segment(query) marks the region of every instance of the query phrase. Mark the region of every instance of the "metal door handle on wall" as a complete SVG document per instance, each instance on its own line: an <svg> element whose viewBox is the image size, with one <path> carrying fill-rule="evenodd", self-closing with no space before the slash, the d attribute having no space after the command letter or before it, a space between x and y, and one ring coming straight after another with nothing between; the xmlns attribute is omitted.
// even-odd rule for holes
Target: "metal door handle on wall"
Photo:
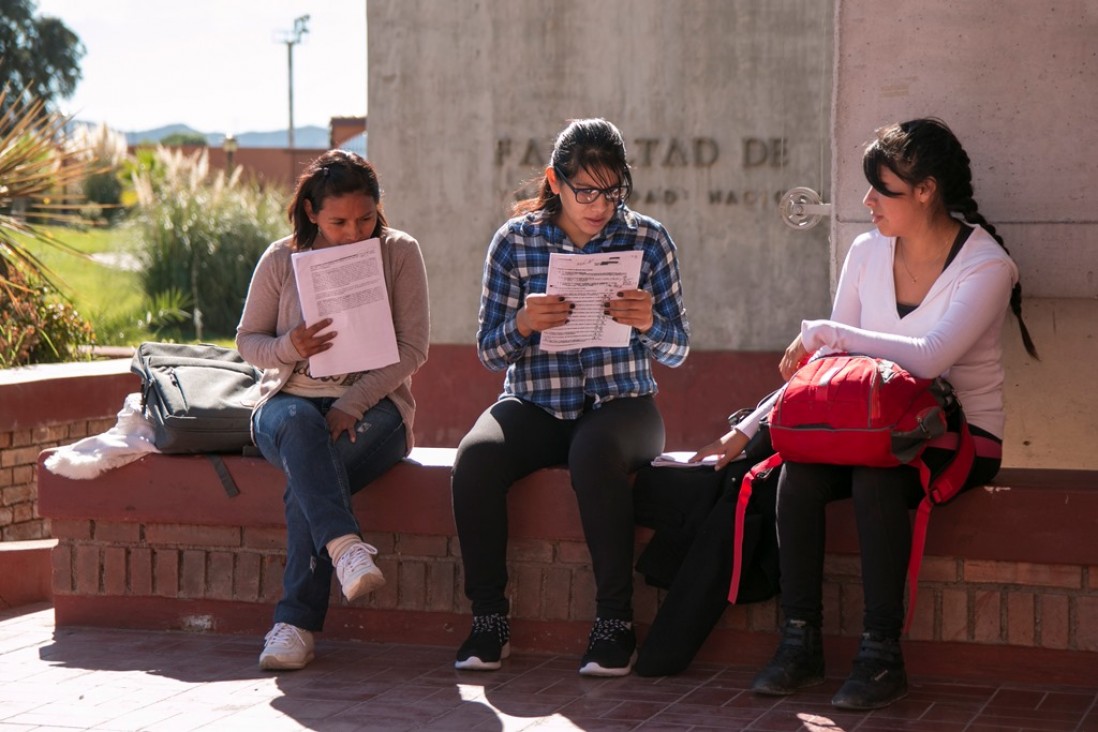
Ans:
<svg viewBox="0 0 1098 732"><path fill-rule="evenodd" d="M831 210L831 204L822 202L820 195L812 189L805 187L794 187L785 193L781 198L779 204L779 213L784 223L793 229L802 230L809 229L817 225L823 216L830 216Z"/></svg>

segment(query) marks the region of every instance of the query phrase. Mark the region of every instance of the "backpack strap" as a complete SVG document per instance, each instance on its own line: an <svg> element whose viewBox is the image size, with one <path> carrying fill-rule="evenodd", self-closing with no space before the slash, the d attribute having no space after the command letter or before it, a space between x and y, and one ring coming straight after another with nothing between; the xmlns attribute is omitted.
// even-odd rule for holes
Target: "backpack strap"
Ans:
<svg viewBox="0 0 1098 732"><path fill-rule="evenodd" d="M908 569L908 610L903 632L908 630L913 619L917 595L917 585L925 543L930 513L933 506L950 500L961 491L971 471L975 455L975 444L966 420L962 418L957 431L957 441L954 455L939 475L932 480L929 468L921 458L910 464L917 468L925 496L917 508L913 530Z"/></svg>
<svg viewBox="0 0 1098 732"><path fill-rule="evenodd" d="M228 497L232 498L240 494L240 490L220 455L212 453L204 453L204 457L207 458L212 465Z"/></svg>
<svg viewBox="0 0 1098 732"><path fill-rule="evenodd" d="M753 482L759 476L781 465L782 459L778 453L774 453L765 460L755 465L744 477L739 491L734 521L733 560L732 574L730 584L728 598L728 603L735 604L738 598L743 560L743 548L744 526L747 508L753 492Z"/></svg>

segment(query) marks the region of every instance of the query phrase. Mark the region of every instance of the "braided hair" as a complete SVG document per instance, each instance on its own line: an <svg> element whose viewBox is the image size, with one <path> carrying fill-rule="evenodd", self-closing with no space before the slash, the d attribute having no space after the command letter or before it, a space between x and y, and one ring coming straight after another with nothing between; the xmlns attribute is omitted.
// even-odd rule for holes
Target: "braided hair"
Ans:
<svg viewBox="0 0 1098 732"><path fill-rule="evenodd" d="M988 232L1009 255L1008 250L1002 238L980 212L974 197L970 159L957 138L944 122L935 118L922 118L883 127L876 131L876 140L867 147L862 160L864 175L875 190L885 196L894 197L900 194L888 190L880 178L882 165L911 186L931 178L935 179L941 201L950 215L959 215L965 223L979 226ZM1023 343L1027 353L1038 360L1038 353L1022 317L1022 290L1020 281L1013 286L1009 304L1018 321Z"/></svg>

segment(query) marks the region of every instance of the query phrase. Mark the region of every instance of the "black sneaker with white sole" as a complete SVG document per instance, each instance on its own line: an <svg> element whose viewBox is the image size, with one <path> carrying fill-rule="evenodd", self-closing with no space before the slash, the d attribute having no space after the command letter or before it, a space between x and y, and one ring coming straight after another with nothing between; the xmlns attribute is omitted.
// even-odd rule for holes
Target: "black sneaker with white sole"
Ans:
<svg viewBox="0 0 1098 732"><path fill-rule="evenodd" d="M504 614L474 615L472 629L468 637L458 650L454 666L458 669L486 671L496 670L501 667L501 661L510 655L509 634L509 622Z"/></svg>
<svg viewBox="0 0 1098 732"><path fill-rule="evenodd" d="M634 659L636 647L636 635L631 622L615 619L597 618L590 634L588 648L581 661L580 674L587 676L612 677L624 676L630 673Z"/></svg>

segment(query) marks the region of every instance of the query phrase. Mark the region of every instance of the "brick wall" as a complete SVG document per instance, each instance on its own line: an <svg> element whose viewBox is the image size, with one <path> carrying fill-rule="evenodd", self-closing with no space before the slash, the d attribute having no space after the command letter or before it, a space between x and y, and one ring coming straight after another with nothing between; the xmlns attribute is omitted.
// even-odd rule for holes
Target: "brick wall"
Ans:
<svg viewBox="0 0 1098 732"><path fill-rule="evenodd" d="M95 418L43 425L25 429L15 429L0 432L0 542L42 539L51 537L49 521L37 514L37 458L43 449L71 443L86 436L103 432L113 426L115 418Z"/></svg>
<svg viewBox="0 0 1098 732"><path fill-rule="evenodd" d="M64 604L64 596L99 597L153 597L255 603L255 629L269 624L272 606L280 597L284 558L284 529L280 527L218 527L178 524L137 524L91 521L57 520L53 526L59 544L53 555L53 587L55 599ZM456 537L366 531L365 539L380 549L376 562L390 581L368 598L350 605L339 594L337 583L333 583L332 605L362 609L404 610L464 614L469 610L460 588L460 553ZM590 621L594 605L593 586L586 544L577 540L514 540L508 550L515 618ZM638 608L650 621L656 606L656 590L642 586L637 591Z"/></svg>
<svg viewBox="0 0 1098 732"><path fill-rule="evenodd" d="M138 388L139 379L128 371L128 359L114 361L48 365L0 370L0 543L50 538L49 522L37 511L37 458L43 449L71 443L87 436L103 432L113 426L126 394Z"/></svg>
<svg viewBox="0 0 1098 732"><path fill-rule="evenodd" d="M926 557L922 567L915 614L907 636L914 640L953 641L1059 649L1098 651L1098 596L1094 593L1098 580L1098 566L1058 565L991 561L950 557ZM858 557L849 556L829 556L825 566L831 589L825 614L838 619L829 623L831 632L850 634L860 632L862 605Z"/></svg>
<svg viewBox="0 0 1098 732"><path fill-rule="evenodd" d="M254 623L228 630L258 630L269 623L271 607L280 598L284 536L281 528L58 520L52 528L60 543L53 556L54 600L64 605L63 597L136 598L155 597L254 604ZM924 563L915 617L907 637L913 639L1098 652L1098 566L1027 564L929 556ZM346 608L364 624L370 624L368 610L399 610L462 615L469 611L460 586L460 551L455 537L369 532L365 538L379 548L378 564L390 582L366 600L349 605L333 588L332 606ZM581 540L522 539L511 542L509 557L512 614L517 620L590 622L594 600L587 548ZM861 632L862 600L858 558L850 555L829 555L825 564L825 634L854 636ZM738 631L775 631L779 625L776 601L729 607L718 627ZM634 600L638 622L651 623L663 593L638 581ZM648 535L639 532L638 552Z"/></svg>
<svg viewBox="0 0 1098 732"><path fill-rule="evenodd" d="M96 625L213 630L261 635L269 626L280 586L284 555L280 473L260 459L232 458L227 461L241 493L227 498L205 459L153 455L114 471L109 479L71 482L46 473L40 498L59 542L53 556L53 594L58 625ZM1010 675L1035 674L1043 681L1069 683L1091 678L1098 663L1098 566L1086 540L1098 507L1098 490L1083 473L1029 475L1016 470L994 489L969 492L932 516L914 620L907 638L915 650L911 665L918 673L955 672L941 664L963 663L992 676L1007 663ZM420 462L399 465L354 498L356 512L389 583L370 598L348 605L334 589L326 634L370 641L457 645L468 628L468 605L461 590L460 554L450 511L448 462L421 460L420 453L450 454L439 450L413 453ZM564 469L538 471L515 486L510 506L509 588L517 649L539 652L581 652L592 617L594 585L574 499ZM842 502L829 505L825 593L825 636L830 644L852 643L861 630L862 592L852 511ZM763 662L771 651L780 617L776 600L727 608L698 659L722 662ZM634 604L642 632L653 619L664 595L637 578ZM1040 520L1041 508L1069 506L1052 533L1028 532L1026 542L1017 542L1021 527ZM639 553L652 534L638 528L636 549Z"/></svg>

